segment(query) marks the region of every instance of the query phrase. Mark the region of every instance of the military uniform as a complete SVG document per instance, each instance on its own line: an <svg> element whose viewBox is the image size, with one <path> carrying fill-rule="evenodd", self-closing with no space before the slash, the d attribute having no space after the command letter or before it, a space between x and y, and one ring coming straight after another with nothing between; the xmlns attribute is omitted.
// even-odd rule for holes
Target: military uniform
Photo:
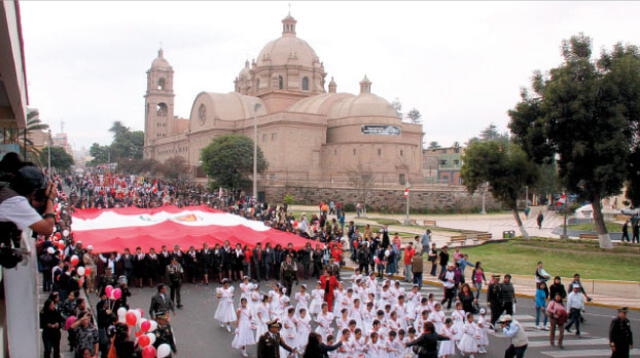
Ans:
<svg viewBox="0 0 640 358"><path fill-rule="evenodd" d="M282 284L286 289L286 295L291 296L293 283L297 278L297 266L295 262L290 263L290 264L285 261L281 266L281 274Z"/></svg>
<svg viewBox="0 0 640 358"><path fill-rule="evenodd" d="M609 331L609 338L611 346L616 348L611 356L613 358L628 358L630 355L630 348L633 343L630 321L626 318L615 317L611 323Z"/></svg>
<svg viewBox="0 0 640 358"><path fill-rule="evenodd" d="M167 274L170 288L170 292L171 300L176 303L178 308L182 307L181 302L181 284L183 279L184 271L180 263L172 264L167 266Z"/></svg>
<svg viewBox="0 0 640 358"><path fill-rule="evenodd" d="M487 303L489 303L491 310L491 324L495 326L496 321L498 320L503 310L503 305L501 299L502 296L500 282L496 282L488 285ZM499 275L497 278L499 279Z"/></svg>
<svg viewBox="0 0 640 358"><path fill-rule="evenodd" d="M159 345L163 344L167 344L171 347L171 351L175 354L177 351L172 329L169 323L163 324L158 323L158 326L154 332L156 336L156 342L155 340L154 345L157 349Z"/></svg>
<svg viewBox="0 0 640 358"><path fill-rule="evenodd" d="M267 332L261 336L258 342L257 351L257 358L280 358L280 347L281 347L290 352L292 352L293 348L287 345L281 337L279 333Z"/></svg>

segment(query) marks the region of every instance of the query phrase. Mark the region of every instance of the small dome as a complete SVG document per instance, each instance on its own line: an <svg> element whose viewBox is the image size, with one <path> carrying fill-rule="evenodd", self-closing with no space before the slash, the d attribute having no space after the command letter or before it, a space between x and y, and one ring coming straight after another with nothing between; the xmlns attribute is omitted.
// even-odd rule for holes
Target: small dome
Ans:
<svg viewBox="0 0 640 358"><path fill-rule="evenodd" d="M342 100L335 104L329 112L327 116L331 119L335 119L351 117L372 116L393 117L398 119L398 114L388 101L381 97L370 93L363 93L363 94Z"/></svg>
<svg viewBox="0 0 640 358"><path fill-rule="evenodd" d="M172 68L170 64L168 62L163 56L163 50L159 48L158 52L158 56L154 59L152 63L151 68L156 69L160 69L171 70Z"/></svg>
<svg viewBox="0 0 640 358"><path fill-rule="evenodd" d="M241 70L238 77L241 79L249 79L251 76L249 67L249 63L248 59L245 63L245 67Z"/></svg>
<svg viewBox="0 0 640 358"><path fill-rule="evenodd" d="M254 110L257 103L259 106L256 115L259 116L267 114L265 104L260 98L251 96L243 95L235 92L223 93L201 92L196 98L192 106L191 118L197 118L200 104L205 104L207 116L217 119L231 121L240 120L250 118L254 115Z"/></svg>
<svg viewBox="0 0 640 358"><path fill-rule="evenodd" d="M335 94L337 93L324 93L314 96L308 97L297 102L288 109L287 112L301 113L320 114L326 115L331 109L334 104L346 98L350 98L355 97L351 94L345 93Z"/></svg>

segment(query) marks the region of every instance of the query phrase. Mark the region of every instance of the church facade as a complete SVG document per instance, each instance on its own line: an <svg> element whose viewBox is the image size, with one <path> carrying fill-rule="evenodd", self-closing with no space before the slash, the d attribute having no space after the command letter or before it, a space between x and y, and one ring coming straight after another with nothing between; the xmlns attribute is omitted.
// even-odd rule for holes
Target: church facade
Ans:
<svg viewBox="0 0 640 358"><path fill-rule="evenodd" d="M189 117L184 119L174 115L173 69L160 50L147 73L147 91L145 97L145 157L162 162L174 156L183 156L189 165L194 178L199 181L207 181L201 169L200 151L217 136L232 133L240 133L254 139L254 121L257 121L258 143L268 163L268 168L260 177L260 185L280 185L287 183L347 184L362 177L376 185L405 185L409 183L423 183L422 125L403 122L389 102L373 93L371 81L365 76L360 83L360 92L356 94L338 92L336 83L333 78L326 84L327 74L321 61L309 44L295 35L297 21L289 15L282 20L282 35L264 46L255 60L246 62L234 82L234 91L227 93L200 92L194 99Z"/></svg>

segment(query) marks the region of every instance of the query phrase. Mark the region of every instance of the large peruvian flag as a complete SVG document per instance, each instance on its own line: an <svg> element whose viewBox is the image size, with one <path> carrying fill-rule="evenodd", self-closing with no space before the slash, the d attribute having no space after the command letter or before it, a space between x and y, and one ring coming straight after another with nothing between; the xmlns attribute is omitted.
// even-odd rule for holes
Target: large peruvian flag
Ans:
<svg viewBox="0 0 640 358"><path fill-rule="evenodd" d="M205 241L211 246L218 243L223 244L227 239L233 247L237 243L253 247L258 243L271 243L272 247L278 244L285 246L291 242L295 249L300 249L308 242L312 241L293 234L284 232L265 226L262 222L249 220L237 215L226 213L203 206L179 208L174 206L166 206L161 208L149 209L129 208L76 210L73 216L72 230L76 241L82 241L84 246L92 245L96 253L116 251L121 252L127 247L133 252L139 245L145 252L153 246L158 252L163 244L170 248L177 244L184 250L192 245L199 249Z"/></svg>

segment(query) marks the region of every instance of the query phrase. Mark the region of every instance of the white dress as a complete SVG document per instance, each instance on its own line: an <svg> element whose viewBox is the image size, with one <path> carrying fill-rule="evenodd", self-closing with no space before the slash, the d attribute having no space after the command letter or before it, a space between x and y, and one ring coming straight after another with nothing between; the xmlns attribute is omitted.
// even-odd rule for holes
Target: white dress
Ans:
<svg viewBox="0 0 640 358"><path fill-rule="evenodd" d="M283 319L282 326L281 337L288 346L292 347L296 347L297 332L297 328L294 319L288 316ZM287 357L290 353L280 346L280 357Z"/></svg>
<svg viewBox="0 0 640 358"><path fill-rule="evenodd" d="M479 333L478 346L488 347L489 343L489 339L488 335L489 327L489 323L484 316L480 315L478 321L478 327Z"/></svg>
<svg viewBox="0 0 640 358"><path fill-rule="evenodd" d="M456 355L455 343L452 339L454 335L454 330L453 326L450 328L445 327L443 327L441 335L448 337L450 340L441 341L438 351L438 357L451 356L451 357Z"/></svg>
<svg viewBox="0 0 640 358"><path fill-rule="evenodd" d="M239 287L241 291L241 298L246 298L248 302L250 302L251 290L253 285L250 283L241 283L240 282Z"/></svg>
<svg viewBox="0 0 640 358"><path fill-rule="evenodd" d="M256 324L256 341L258 341L261 336L268 331L267 323L270 319L269 310L268 304L262 303L257 306L254 318L255 326Z"/></svg>
<svg viewBox="0 0 640 358"><path fill-rule="evenodd" d="M239 311L240 316L238 326L234 338L232 342L232 347L237 349L241 349L242 347L255 344L256 342L254 334L251 323L252 318L250 310L247 308L241 308Z"/></svg>
<svg viewBox="0 0 640 358"><path fill-rule="evenodd" d="M297 292L294 296L295 299L297 303L295 309L295 314L299 314L300 309L304 308L307 312L308 314L309 312L309 307L310 295L307 293L301 294L303 293Z"/></svg>
<svg viewBox="0 0 640 358"><path fill-rule="evenodd" d="M316 333L320 334L325 342L328 335L333 334L332 323L334 319L333 313L329 312L325 314L321 312L316 319L318 325L316 328Z"/></svg>
<svg viewBox="0 0 640 358"><path fill-rule="evenodd" d="M417 356L413 351L412 347L405 347L403 353L402 357L405 358L416 358ZM413 341L419 337L420 336L416 336L413 338L412 338L408 336L403 339L403 342L405 345Z"/></svg>
<svg viewBox="0 0 640 358"><path fill-rule="evenodd" d="M368 354L365 356L368 358L388 358L385 345L382 343L380 339L375 343L371 342L368 345Z"/></svg>
<svg viewBox="0 0 640 358"><path fill-rule="evenodd" d="M223 323L227 323L232 322L237 320L237 316L233 305L234 287L230 286L230 287L226 289L221 287L216 289L217 294L221 295L214 316L215 319Z"/></svg>
<svg viewBox="0 0 640 358"><path fill-rule="evenodd" d="M465 317L465 312L462 310L456 310L451 313L451 317L453 321L453 326L456 330L455 339L457 341L461 340L464 331Z"/></svg>
<svg viewBox="0 0 640 358"><path fill-rule="evenodd" d="M432 322L433 323L435 327L436 333L441 334L442 334L442 330L445 326L444 325L445 316L443 312L441 311L437 311L433 310L429 315L428 321Z"/></svg>
<svg viewBox="0 0 640 358"><path fill-rule="evenodd" d="M402 342L396 337L393 341L387 340L387 341L385 345L387 350L387 357L390 358L401 358L404 350L404 346Z"/></svg>
<svg viewBox="0 0 640 358"><path fill-rule="evenodd" d="M297 326L297 334L296 345L299 349L300 352L304 352L304 348L306 347L311 329L310 318L307 313L304 318L299 316L294 320Z"/></svg>
<svg viewBox="0 0 640 358"><path fill-rule="evenodd" d="M314 289L312 292L312 300L309 309L309 314L318 315L321 311L321 306L323 302L324 296L324 290L320 289Z"/></svg>
<svg viewBox="0 0 640 358"><path fill-rule="evenodd" d="M463 325L463 331L462 337L458 344L460 351L466 354L474 354L478 352L477 327L475 323L471 322L468 322Z"/></svg>

